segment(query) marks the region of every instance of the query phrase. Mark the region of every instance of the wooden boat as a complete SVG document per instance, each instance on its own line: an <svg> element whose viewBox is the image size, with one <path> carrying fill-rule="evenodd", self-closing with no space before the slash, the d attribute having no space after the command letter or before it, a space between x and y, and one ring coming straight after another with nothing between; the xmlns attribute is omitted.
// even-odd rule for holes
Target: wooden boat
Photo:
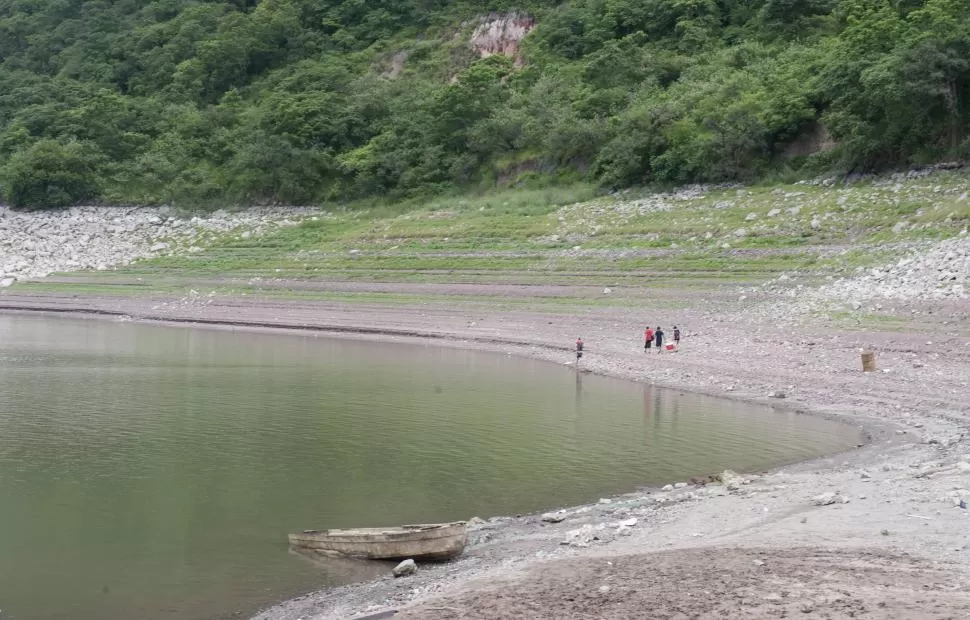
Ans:
<svg viewBox="0 0 970 620"><path fill-rule="evenodd" d="M377 559L404 559L445 560L460 554L464 549L467 539L467 531L465 521L440 524L406 525L398 527L316 530L308 530L288 536L291 546L312 550L325 555Z"/></svg>

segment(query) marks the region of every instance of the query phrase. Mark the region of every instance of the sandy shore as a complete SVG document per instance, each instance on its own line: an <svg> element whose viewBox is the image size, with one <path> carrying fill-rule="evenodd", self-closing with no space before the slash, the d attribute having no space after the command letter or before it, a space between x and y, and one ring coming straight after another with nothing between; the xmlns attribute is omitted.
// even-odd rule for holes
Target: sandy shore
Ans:
<svg viewBox="0 0 970 620"><path fill-rule="evenodd" d="M470 550L457 562L422 567L417 575L322 591L280 604L256 617L260 620L359 618L396 610L395 618L779 618L783 617L970 618L970 547L967 540L970 510L958 507L961 497L970 505L970 448L966 438L970 408L970 326L965 319L969 304L958 301L897 307L898 316L919 318L885 330L788 315L769 297L740 300L736 291L648 291L637 304L549 310L508 310L516 304L459 303L349 304L199 294L186 297L25 294L13 287L0 294L0 310L91 313L123 320L198 322L232 328L312 329L352 337L426 341L436 345L481 349L572 364L571 345L577 335L587 341L583 371L763 403L808 414L837 417L866 430L870 442L852 452L767 472L749 472L727 484L689 484L670 490L639 490L589 506L569 507L546 521L539 515L493 518L473 524ZM555 296L559 287L422 284L436 295L500 295L505 298ZM684 328L684 347L675 354L643 353L640 336L646 323ZM859 349L877 350L879 372L861 373ZM601 290L573 291L569 295L602 295ZM366 284L369 290L408 285Z"/></svg>

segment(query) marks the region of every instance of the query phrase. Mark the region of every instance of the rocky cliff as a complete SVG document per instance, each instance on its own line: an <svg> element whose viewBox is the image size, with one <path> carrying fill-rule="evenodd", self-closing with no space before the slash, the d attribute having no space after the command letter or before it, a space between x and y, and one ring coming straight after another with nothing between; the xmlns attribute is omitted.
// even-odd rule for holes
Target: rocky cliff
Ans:
<svg viewBox="0 0 970 620"><path fill-rule="evenodd" d="M472 45L481 58L497 54L508 56L514 58L517 64L521 63L520 46L523 39L536 25L535 19L527 14L513 12L509 13L492 13L482 18L481 22L474 31L471 38Z"/></svg>

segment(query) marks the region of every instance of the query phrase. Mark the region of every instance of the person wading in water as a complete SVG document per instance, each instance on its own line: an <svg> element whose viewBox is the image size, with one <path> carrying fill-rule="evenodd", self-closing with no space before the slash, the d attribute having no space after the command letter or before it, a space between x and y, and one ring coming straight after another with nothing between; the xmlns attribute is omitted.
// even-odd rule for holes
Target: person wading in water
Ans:
<svg viewBox="0 0 970 620"><path fill-rule="evenodd" d="M650 349L654 338L654 332L652 328L646 327L644 334L645 345L644 343L644 350Z"/></svg>
<svg viewBox="0 0 970 620"><path fill-rule="evenodd" d="M581 337L578 337L576 341L576 356L577 364L583 355L584 343Z"/></svg>
<svg viewBox="0 0 970 620"><path fill-rule="evenodd" d="M657 346L658 353L662 351L664 333L659 325L656 329L655 334L656 348Z"/></svg>

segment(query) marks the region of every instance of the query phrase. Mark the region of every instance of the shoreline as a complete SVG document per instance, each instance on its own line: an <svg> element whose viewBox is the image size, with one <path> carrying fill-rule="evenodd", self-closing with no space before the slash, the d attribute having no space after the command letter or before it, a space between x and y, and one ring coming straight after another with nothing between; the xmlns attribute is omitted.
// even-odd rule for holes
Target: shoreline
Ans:
<svg viewBox="0 0 970 620"><path fill-rule="evenodd" d="M384 328L346 327L285 323L250 322L234 320L167 317L139 315L107 310L51 307L7 306L0 304L0 314L122 321L150 325L195 329L234 330L238 329L251 332L297 335L311 334L333 338L374 341L389 337L405 343L426 344L491 353L504 353L559 365L572 365L554 361L545 356L535 355L533 349L538 346L548 351L560 351L569 356L573 349L563 346L537 345L511 340L456 338L449 335ZM863 442L845 450L813 459L784 463L768 471L794 464L805 464L862 449L872 445L874 431L896 430L896 425L879 423L873 420L864 420L862 424L850 415L836 411L820 411L787 402L783 399L761 398L673 384L651 383L657 387L667 390L687 392L734 402L750 404L770 408L773 412L807 415L856 427L861 431ZM619 373L582 368L576 372L642 383L642 381Z"/></svg>
<svg viewBox="0 0 970 620"><path fill-rule="evenodd" d="M19 296L14 288L0 297L0 311L57 314L208 328L312 332L338 337L406 341L519 355L561 364L572 355L564 334L583 333L588 349L582 372L595 373L838 420L863 427L865 447L740 477L731 484L694 485L666 491L639 489L599 503L561 509L559 522L543 521L541 515L494 518L472 525L470 549L457 562L422 568L417 576L402 580L388 578L312 593L279 604L255 616L260 620L355 618L392 609L401 610L397 617L490 617L497 597L510 614L531 597L552 607L599 559L651 555L683 563L729 559L743 550L774 548L781 537L787 557L801 558L820 551L854 554L859 549L860 536L887 561L872 569L886 572L903 553L931 563L945 561L959 579L967 578L969 565L959 536L968 512L938 498L970 484L970 475L959 467L966 459L970 390L962 379L970 376L970 351L960 334L936 346L919 334L868 332L865 340L879 351L884 372L866 376L853 368L854 331L827 327L835 335L819 363L816 343L794 346L807 327L794 325L766 326L753 303L734 312L711 312L695 308L678 311L678 322L689 326L682 352L645 357L631 352L629 339L615 333L631 333L645 312L670 314L670 310L580 309L568 316L429 305L398 307L362 304L305 304L253 299L224 298L208 305L142 298ZM582 609L534 617L583 617L594 609L626 604L600 591L606 585L583 597ZM769 617L790 602L765 599L761 607L744 611L749 618ZM854 489L881 487L881 515L872 515L876 499ZM733 346L756 328L759 342L740 352ZM819 526L806 528L794 515L816 513ZM520 594L509 601L493 592L495 582ZM549 565L569 578L543 582ZM448 611L428 613L434 600L445 600ZM911 503L920 503L920 520L905 510ZM835 493L834 502L815 505L824 493ZM770 399L771 389L786 391L787 399ZM630 566L625 575L637 584L636 567ZM947 528L924 529L934 521L947 522ZM897 617L916 617L890 605ZM938 385L923 387L930 374ZM752 517L754 504L764 509Z"/></svg>

